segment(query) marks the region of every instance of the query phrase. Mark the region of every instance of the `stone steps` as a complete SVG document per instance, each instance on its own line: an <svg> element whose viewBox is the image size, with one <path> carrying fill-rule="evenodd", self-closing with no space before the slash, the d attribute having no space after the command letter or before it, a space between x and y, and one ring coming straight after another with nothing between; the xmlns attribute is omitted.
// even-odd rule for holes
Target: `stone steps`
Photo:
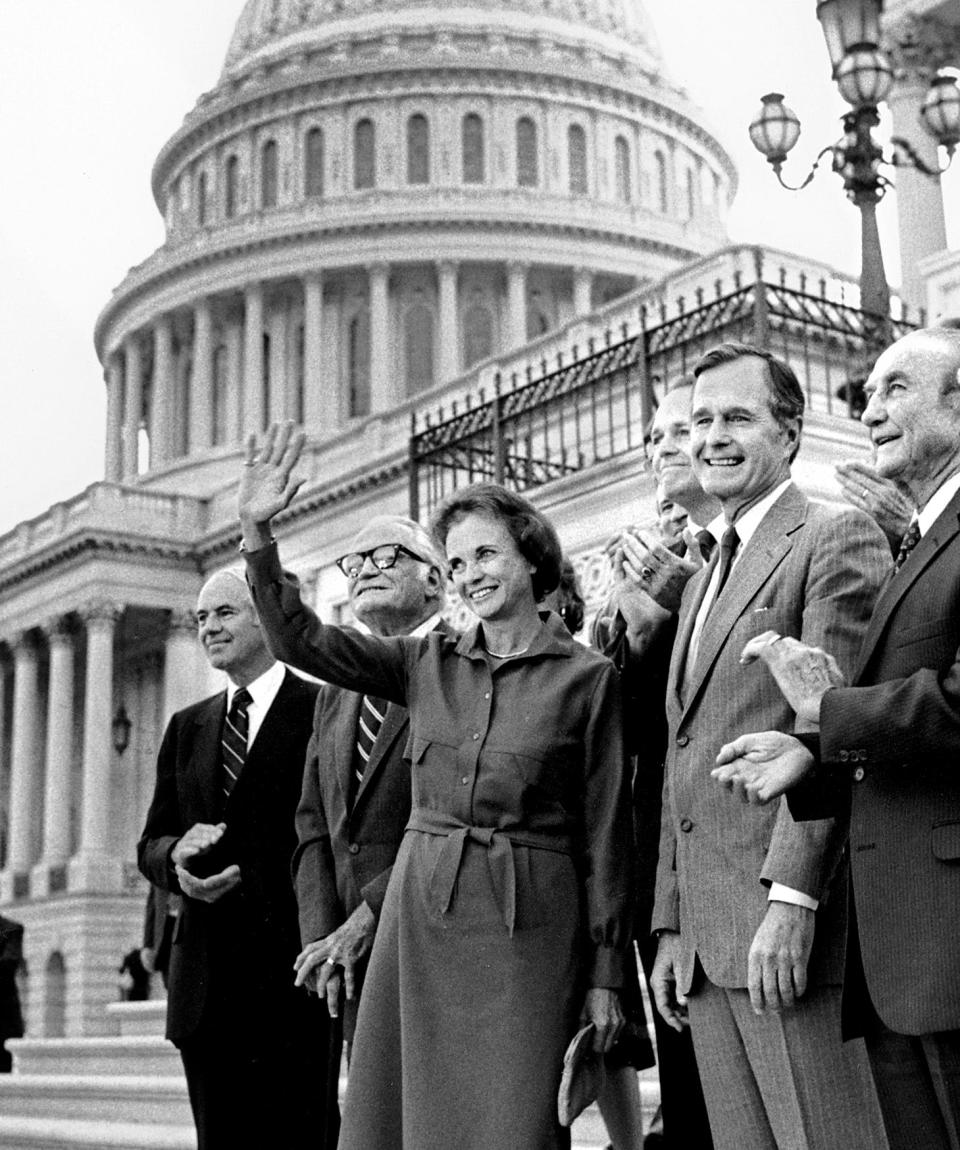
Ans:
<svg viewBox="0 0 960 1150"><path fill-rule="evenodd" d="M150 1077L182 1077L182 1068L178 1052L170 1043L158 1036L127 1035L98 1038L18 1039L9 1041L7 1045L13 1055L15 1075L58 1077L66 1076L87 1077L133 1076Z"/></svg>
<svg viewBox="0 0 960 1150"><path fill-rule="evenodd" d="M155 1124L165 1126L190 1126L192 1120L185 1082L173 1076L126 1075L122 1076L32 1075L14 1073L0 1077L0 1115L17 1115L30 1120L61 1120L81 1118L92 1122L130 1124Z"/></svg>
<svg viewBox="0 0 960 1150"><path fill-rule="evenodd" d="M32 1118L0 1114L0 1145L6 1150L116 1150L196 1150L196 1136L192 1125L182 1126L149 1125L134 1123L91 1121L76 1119Z"/></svg>

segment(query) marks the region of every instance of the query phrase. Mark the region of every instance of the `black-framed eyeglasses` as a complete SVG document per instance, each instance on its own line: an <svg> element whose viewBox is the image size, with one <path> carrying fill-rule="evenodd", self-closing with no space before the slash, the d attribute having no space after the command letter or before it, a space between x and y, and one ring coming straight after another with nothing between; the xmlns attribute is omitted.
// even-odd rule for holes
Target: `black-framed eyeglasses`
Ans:
<svg viewBox="0 0 960 1150"><path fill-rule="evenodd" d="M396 563L398 556L402 553L418 561L422 561L417 555L401 544L384 544L372 549L361 552L350 553L340 558L336 562L339 569L349 580L355 580L359 575L367 558L370 558L377 569L382 571L393 567Z"/></svg>

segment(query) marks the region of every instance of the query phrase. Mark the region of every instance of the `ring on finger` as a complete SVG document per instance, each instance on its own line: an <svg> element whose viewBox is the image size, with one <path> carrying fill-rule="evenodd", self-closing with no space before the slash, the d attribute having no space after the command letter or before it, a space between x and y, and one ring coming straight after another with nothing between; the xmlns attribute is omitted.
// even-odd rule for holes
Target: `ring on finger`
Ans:
<svg viewBox="0 0 960 1150"><path fill-rule="evenodd" d="M650 580L653 574L653 570L648 566L643 566L641 569L641 578L645 580Z"/></svg>
<svg viewBox="0 0 960 1150"><path fill-rule="evenodd" d="M325 961L325 965L328 965L332 967L336 965L336 960L331 957L327 957Z"/></svg>

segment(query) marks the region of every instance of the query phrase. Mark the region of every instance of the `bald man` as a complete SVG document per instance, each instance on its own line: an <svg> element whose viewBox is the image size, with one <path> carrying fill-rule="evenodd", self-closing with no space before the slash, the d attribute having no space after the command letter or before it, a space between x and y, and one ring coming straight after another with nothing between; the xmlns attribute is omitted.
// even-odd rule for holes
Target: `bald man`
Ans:
<svg viewBox="0 0 960 1150"><path fill-rule="evenodd" d="M166 1036L180 1049L201 1150L267 1145L276 1148L336 1145L336 1105L330 1106L317 1084L327 1080L328 1019L319 1002L294 986L293 964L300 949L297 908L288 866L297 843L294 822L317 688L287 671L269 653L244 578L232 572L220 572L202 587L196 609L199 639L211 666L226 673L227 689L179 712L171 719L159 753L155 793L138 848L139 869L155 886L183 896L183 910L171 945Z"/></svg>

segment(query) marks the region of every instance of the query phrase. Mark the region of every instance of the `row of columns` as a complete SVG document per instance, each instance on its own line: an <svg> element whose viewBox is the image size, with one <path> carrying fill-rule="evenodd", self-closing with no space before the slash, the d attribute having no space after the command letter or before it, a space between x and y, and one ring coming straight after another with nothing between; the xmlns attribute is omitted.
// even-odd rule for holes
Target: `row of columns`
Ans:
<svg viewBox="0 0 960 1150"><path fill-rule="evenodd" d="M243 322L227 326L225 335L228 379L224 417L228 442L237 442L241 429L260 430L270 421L296 414L284 362L287 329L285 312L267 319L265 283L252 282L243 289ZM105 477L114 483L137 478L140 431L144 405L142 331L130 334L106 364L107 410ZM303 424L314 432L337 425L337 386L320 378L326 334L323 329L323 273L315 270L301 279L304 307ZM173 427L176 389L173 316L167 312L156 318L149 334L154 349L151 397L147 417L151 470L175 458ZM214 442L214 301L205 295L193 304L193 361L188 418L188 449L191 454L207 450ZM389 288L391 264L377 263L367 267L370 322L370 383L372 412L389 410L402 398L399 375L392 350ZM439 382L455 379L461 369L460 336L458 313L458 262L445 260L437 263ZM512 260L507 266L507 315L504 352L526 344L528 264ZM579 316L590 312L593 271L575 267L573 274L574 313ZM270 330L271 364L264 363L264 333ZM271 382L270 408L266 409L264 379L267 371Z"/></svg>
<svg viewBox="0 0 960 1150"><path fill-rule="evenodd" d="M0 901L22 896L41 897L49 892L50 870L67 867L66 883L70 890L109 890L119 879L122 857L130 855L133 845L114 842L112 784L114 755L112 723L115 710L114 657L116 628L123 609L112 602L92 602L73 615L53 618L39 628L46 637L50 657L45 701L40 687L40 643L35 629L21 632L12 639L12 726L6 867L0 876ZM172 616L166 638L163 708L167 716L201 696L207 683L197 683L197 651L195 619L189 611ZM82 794L75 796L75 686L78 637L73 618L81 619L86 641L82 729ZM72 853L71 812L76 797L82 799L77 853ZM35 814L43 794L43 825L37 828ZM0 676L0 694L8 681Z"/></svg>

